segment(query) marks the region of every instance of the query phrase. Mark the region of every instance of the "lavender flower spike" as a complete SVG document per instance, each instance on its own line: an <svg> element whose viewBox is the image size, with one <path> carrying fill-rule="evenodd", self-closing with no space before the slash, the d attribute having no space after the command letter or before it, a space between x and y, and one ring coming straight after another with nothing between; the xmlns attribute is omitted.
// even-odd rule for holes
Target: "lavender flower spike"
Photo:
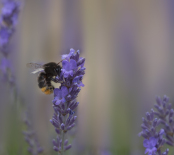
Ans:
<svg viewBox="0 0 174 155"><path fill-rule="evenodd" d="M14 33L17 22L18 17L20 9L20 3L14 0L2 0L2 7L0 19L0 52L3 56L3 57L0 64L0 69L2 72L4 77L3 78L8 81L8 82L13 84L13 80L11 80L13 77L13 75L10 75L9 71L12 72L11 65L8 63L11 61L8 61L9 50L8 47L10 40L10 39Z"/></svg>
<svg viewBox="0 0 174 155"><path fill-rule="evenodd" d="M167 155L169 151L169 149L166 149L162 154L162 148L165 144L167 145L174 146L174 137L173 139L174 131L174 110L170 107L172 107L170 103L169 104L169 99L165 94L163 98L157 97L156 98L156 103L158 103L154 105L156 109L156 111L155 111L152 109L150 113L148 111L146 114L146 120L145 118L141 119L143 120L143 124L141 125L142 129L142 130L139 134L139 136L141 136L145 138L143 144L146 149L144 154L148 153L148 155L157 155L155 154L162 155ZM159 126L158 128L159 124L161 129L158 132ZM165 136L165 139L162 137ZM157 116L156 117L156 118L153 117Z"/></svg>
<svg viewBox="0 0 174 155"><path fill-rule="evenodd" d="M50 121L53 125L57 134L57 138L53 140L53 148L57 153L58 151L61 155L65 155L64 154L65 151L70 149L72 146L70 143L68 146L68 140L65 140L65 134L75 126L75 121L77 117L78 116L74 116L74 112L73 110L78 106L79 102L76 102L76 97L77 99L78 94L81 90L81 87L84 87L84 84L82 82L83 77L85 73L85 69L84 65L85 61L85 58L80 57L80 52L73 49L70 49L70 53L62 56L63 61L62 62L62 66L61 73L60 77L56 77L55 82L57 81L58 82L62 84L59 88L55 88L54 91L54 100L52 101L54 110L55 112L51 120Z"/></svg>

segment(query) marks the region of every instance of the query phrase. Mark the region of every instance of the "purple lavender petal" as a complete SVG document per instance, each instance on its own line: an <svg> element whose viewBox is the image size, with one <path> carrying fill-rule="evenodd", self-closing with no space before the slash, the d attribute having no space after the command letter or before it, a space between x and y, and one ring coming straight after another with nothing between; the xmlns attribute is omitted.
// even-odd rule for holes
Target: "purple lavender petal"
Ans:
<svg viewBox="0 0 174 155"><path fill-rule="evenodd" d="M70 52L71 53L62 55L62 59L64 59L69 60L69 59L75 52L76 51L72 48L71 47Z"/></svg>
<svg viewBox="0 0 174 155"><path fill-rule="evenodd" d="M56 100L55 105L60 105L60 104L62 100L57 99L57 102Z"/></svg>
<svg viewBox="0 0 174 155"><path fill-rule="evenodd" d="M55 88L54 91L54 97L56 97L61 98L62 96L62 94L61 89Z"/></svg>
<svg viewBox="0 0 174 155"><path fill-rule="evenodd" d="M66 96L68 93L68 88L64 86L61 87L62 96L61 94L62 98Z"/></svg>
<svg viewBox="0 0 174 155"><path fill-rule="evenodd" d="M70 64L70 69L73 70L77 68L77 64L75 60L71 59L70 58L69 66Z"/></svg>
<svg viewBox="0 0 174 155"><path fill-rule="evenodd" d="M69 61L65 60L63 60L62 63L62 68L66 70L64 71L69 71L70 69Z"/></svg>
<svg viewBox="0 0 174 155"><path fill-rule="evenodd" d="M147 148L149 147L149 140L147 139L146 138L143 142L143 146Z"/></svg>

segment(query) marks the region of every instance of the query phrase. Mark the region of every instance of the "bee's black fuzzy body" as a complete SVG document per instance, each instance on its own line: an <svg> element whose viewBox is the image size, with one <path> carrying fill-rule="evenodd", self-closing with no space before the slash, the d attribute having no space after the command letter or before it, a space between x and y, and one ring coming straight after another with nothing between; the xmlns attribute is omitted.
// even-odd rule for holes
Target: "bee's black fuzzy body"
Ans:
<svg viewBox="0 0 174 155"><path fill-rule="evenodd" d="M45 72L41 72L38 77L38 85L42 92L46 93L44 94L49 94L53 93L54 87L51 83L52 78L55 76L60 76L61 70L61 66L54 62L51 62L43 65L44 71Z"/></svg>

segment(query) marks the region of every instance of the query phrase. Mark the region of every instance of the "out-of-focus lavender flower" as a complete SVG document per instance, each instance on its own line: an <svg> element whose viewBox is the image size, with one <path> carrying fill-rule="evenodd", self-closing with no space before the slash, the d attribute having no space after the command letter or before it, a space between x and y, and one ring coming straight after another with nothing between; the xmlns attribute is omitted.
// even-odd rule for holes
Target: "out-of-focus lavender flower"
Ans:
<svg viewBox="0 0 174 155"><path fill-rule="evenodd" d="M7 81L11 81L8 79L10 79L14 76L11 76L12 72L10 71L12 70L11 67L9 67L8 63L4 63L4 59L8 60L8 55L10 51L9 52L8 48L7 48L10 41L11 36L14 34L16 23L17 25L17 21L20 9L20 3L14 0L2 0L2 7L0 19L0 53L1 53L3 57L1 61L1 64L0 69L2 72ZM7 69L9 69L10 75L7 74ZM5 76L9 75L8 76L8 77Z"/></svg>
<svg viewBox="0 0 174 155"><path fill-rule="evenodd" d="M43 151L43 149L40 145L38 141L35 133L31 128L32 128L30 123L27 118L24 122L25 122L27 129L26 131L23 131L24 137L25 135L25 140L28 144L29 145L28 150L29 153L33 155L37 155L42 153Z"/></svg>
<svg viewBox="0 0 174 155"><path fill-rule="evenodd" d="M143 146L146 148L145 153L145 154L148 153L150 155L152 155L156 153L157 149L155 146L156 146L157 142L157 138L151 137L149 139L145 139L143 143Z"/></svg>
<svg viewBox="0 0 174 155"><path fill-rule="evenodd" d="M56 77L55 81L60 82L61 80L61 85L59 88L55 88L54 90L54 94L53 107L55 112L51 120L50 121L53 125L55 128L55 130L58 135L56 140L53 140L54 150L61 153L61 155L67 150L71 148L71 144L68 145L68 140L65 140L65 133L67 133L67 131L72 129L75 125L75 121L77 117L78 116L74 116L74 114L73 110L78 106L79 102L76 102L76 99L81 89L81 87L84 87L84 84L82 82L83 76L85 73L85 69L84 65L85 59L81 57L79 57L80 52L78 50L77 53L74 49L70 49L70 53L62 56L63 61L62 62L62 71L60 77Z"/></svg>
<svg viewBox="0 0 174 155"><path fill-rule="evenodd" d="M148 155L156 155L157 152L160 155L167 155L169 151L169 149L167 149L162 153L161 148L162 150L163 145L165 144L169 145L174 146L174 141L173 137L174 133L174 126L173 119L174 121L173 115L174 111L171 107L171 104L169 103L169 99L165 94L162 100L160 97L157 97L156 100L157 104L155 104L155 109L156 107L157 111L155 111L152 109L150 113L148 111L146 114L146 119L144 118L142 118L143 122L142 126L141 124L142 130L139 134L139 136L141 136L145 138L144 142L143 144L146 149L144 154L148 153ZM157 132L158 127L160 127L161 128L159 132ZM163 138L163 134L164 135L166 139ZM156 115L156 119L155 117Z"/></svg>
<svg viewBox="0 0 174 155"><path fill-rule="evenodd" d="M6 48L10 38L14 32L16 24L17 24L17 21L20 8L20 3L14 0L3 0L2 3L3 5L1 13L0 22L0 44L1 52L4 52L2 53L7 54L6 52L7 52Z"/></svg>

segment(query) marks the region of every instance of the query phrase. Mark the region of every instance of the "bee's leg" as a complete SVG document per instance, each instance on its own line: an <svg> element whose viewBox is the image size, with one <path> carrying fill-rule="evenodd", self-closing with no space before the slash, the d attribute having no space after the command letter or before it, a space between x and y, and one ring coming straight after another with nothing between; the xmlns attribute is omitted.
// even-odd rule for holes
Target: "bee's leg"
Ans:
<svg viewBox="0 0 174 155"><path fill-rule="evenodd" d="M56 83L58 82L58 79L57 78L53 78L52 76L51 81L52 81Z"/></svg>
<svg viewBox="0 0 174 155"><path fill-rule="evenodd" d="M63 81L61 81L57 78L55 77L54 79L52 76L51 81L52 81L56 83L63 83Z"/></svg>

